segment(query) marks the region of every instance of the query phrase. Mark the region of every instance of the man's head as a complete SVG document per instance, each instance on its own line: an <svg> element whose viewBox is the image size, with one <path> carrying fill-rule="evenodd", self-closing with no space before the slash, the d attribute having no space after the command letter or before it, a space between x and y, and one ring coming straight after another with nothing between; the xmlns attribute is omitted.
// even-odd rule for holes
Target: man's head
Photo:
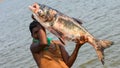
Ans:
<svg viewBox="0 0 120 68"><path fill-rule="evenodd" d="M31 33L31 35L33 38L38 39L38 32L41 26L40 25L37 21L32 21L29 26L29 29Z"/></svg>

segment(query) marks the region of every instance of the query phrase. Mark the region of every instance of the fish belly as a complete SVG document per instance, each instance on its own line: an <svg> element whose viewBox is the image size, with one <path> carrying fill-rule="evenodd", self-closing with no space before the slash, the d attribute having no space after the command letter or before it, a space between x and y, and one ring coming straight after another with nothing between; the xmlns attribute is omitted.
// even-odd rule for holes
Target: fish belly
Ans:
<svg viewBox="0 0 120 68"><path fill-rule="evenodd" d="M64 37L64 39L70 41L75 39L79 37L84 35L89 34L82 26L73 20L72 19L72 18L58 17L58 19L57 19L52 27L57 30L57 32L62 34L62 37Z"/></svg>

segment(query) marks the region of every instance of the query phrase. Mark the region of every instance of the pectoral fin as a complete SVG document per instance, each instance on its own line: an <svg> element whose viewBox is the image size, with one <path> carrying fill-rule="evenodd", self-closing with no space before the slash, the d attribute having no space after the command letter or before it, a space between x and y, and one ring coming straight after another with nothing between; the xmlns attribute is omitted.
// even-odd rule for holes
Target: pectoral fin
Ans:
<svg viewBox="0 0 120 68"><path fill-rule="evenodd" d="M49 28L50 32L57 36L63 45L65 45L64 38L63 39L64 35L64 34L58 30L53 28Z"/></svg>
<svg viewBox="0 0 120 68"><path fill-rule="evenodd" d="M65 43L63 39L61 38L58 39L62 42L61 43L65 45Z"/></svg>

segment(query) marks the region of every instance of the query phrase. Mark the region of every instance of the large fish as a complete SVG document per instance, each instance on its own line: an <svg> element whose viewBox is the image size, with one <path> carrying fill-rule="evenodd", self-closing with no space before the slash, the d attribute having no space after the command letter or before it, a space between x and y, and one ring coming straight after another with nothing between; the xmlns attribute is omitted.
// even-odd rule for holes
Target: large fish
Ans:
<svg viewBox="0 0 120 68"><path fill-rule="evenodd" d="M44 27L59 38L62 42L63 43L65 43L65 40L70 41L74 41L82 36L85 36L86 37L88 41L87 42L91 44L94 48L95 49L99 59L102 63L103 65L104 63L104 49L110 46L111 44L112 46L112 41L106 40L101 40L97 39L93 36L81 25L82 23L81 21L75 18L67 16L68 15L65 15L62 13L52 8L42 4L34 3L34 4L29 6L29 8L33 13L35 19Z"/></svg>

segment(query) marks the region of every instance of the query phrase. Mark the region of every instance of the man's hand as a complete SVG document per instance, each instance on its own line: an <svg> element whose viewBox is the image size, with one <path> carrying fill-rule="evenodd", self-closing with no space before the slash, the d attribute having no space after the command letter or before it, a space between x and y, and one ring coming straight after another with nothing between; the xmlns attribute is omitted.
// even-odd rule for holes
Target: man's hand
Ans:
<svg viewBox="0 0 120 68"><path fill-rule="evenodd" d="M80 46L79 47L81 46L88 41L86 37L84 36L79 37L81 38L76 38L75 43L76 41L76 46Z"/></svg>

